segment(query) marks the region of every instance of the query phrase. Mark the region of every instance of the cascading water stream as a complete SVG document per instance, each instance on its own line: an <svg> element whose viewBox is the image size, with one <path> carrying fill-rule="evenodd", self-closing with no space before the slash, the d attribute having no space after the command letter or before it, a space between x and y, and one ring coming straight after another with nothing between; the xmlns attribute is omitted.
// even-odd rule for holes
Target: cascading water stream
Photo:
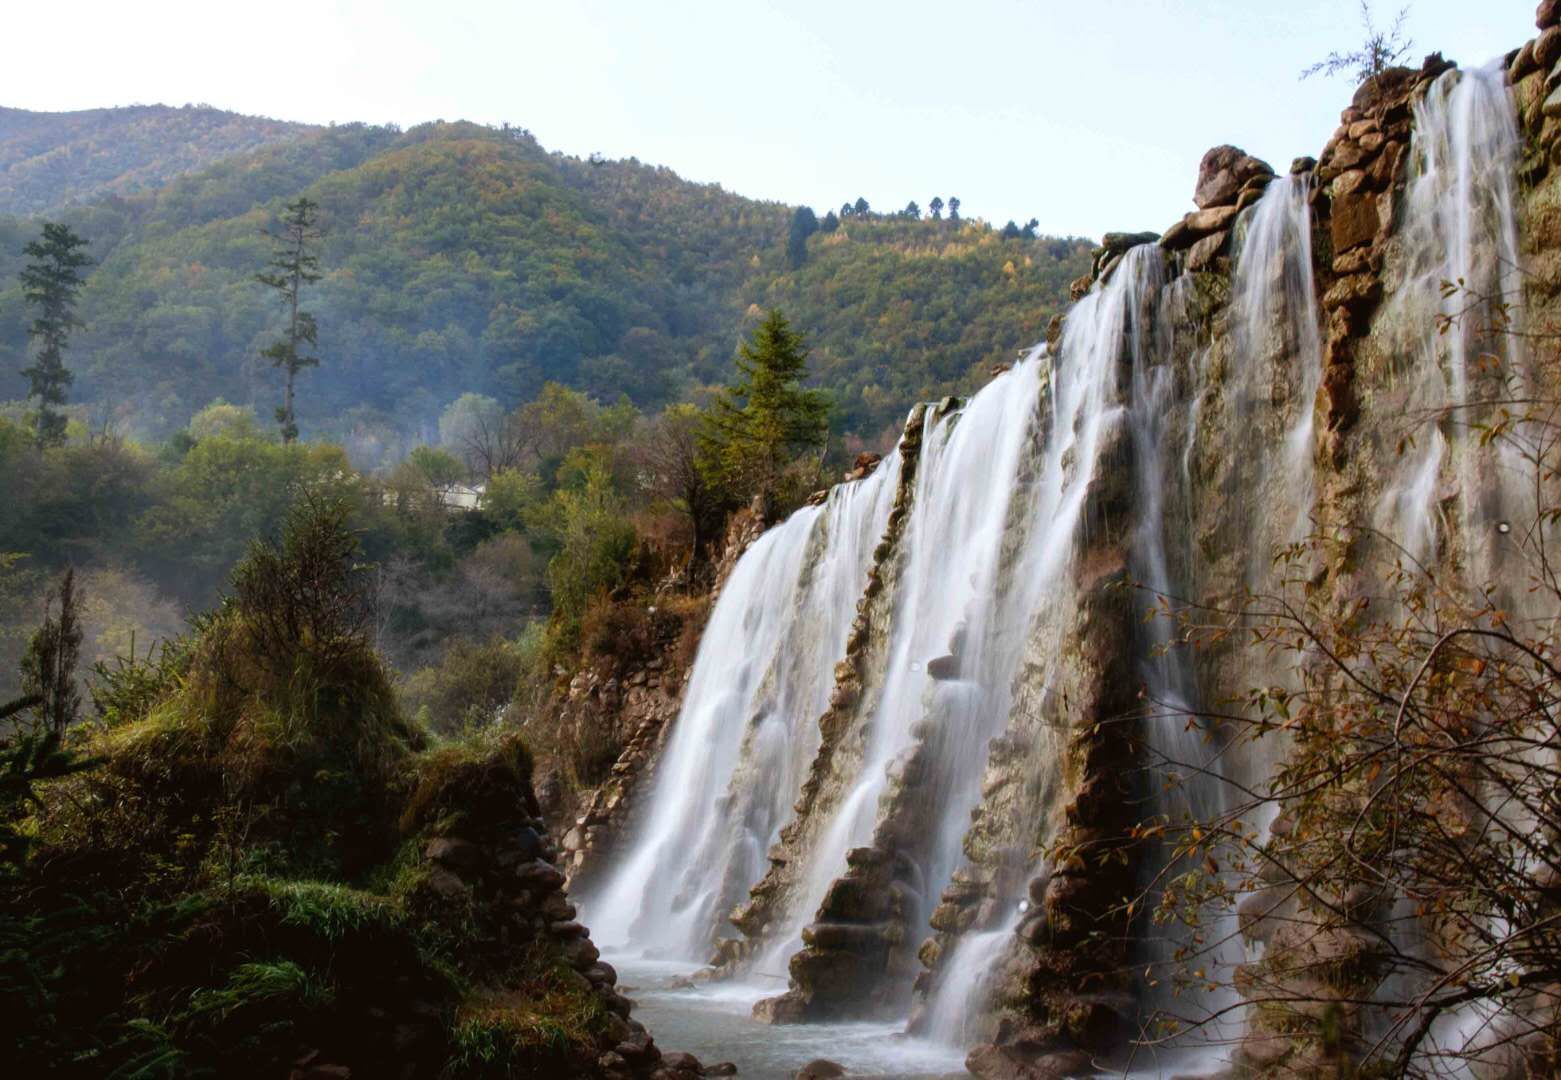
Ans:
<svg viewBox="0 0 1561 1080"><path fill-rule="evenodd" d="M900 456L896 451L865 481L837 486L824 506L804 508L759 538L734 568L703 635L682 707L626 859L597 893L584 899L597 940L607 947L703 961L730 908L762 871L765 852L776 837L819 737L814 721L826 704L834 662L842 652L874 547L882 536L898 479Z"/></svg>
<svg viewBox="0 0 1561 1080"><path fill-rule="evenodd" d="M1498 563L1493 526L1512 510L1523 471L1521 462L1503 459L1501 448L1487 454L1467 429L1479 417L1467 408L1493 381L1470 363L1482 354L1495 358L1501 373L1522 377L1511 335L1486 333L1494 301L1517 303L1520 287L1515 199L1515 179L1520 140L1504 67L1500 62L1478 69L1446 72L1415 106L1411 180L1407 190L1403 236L1405 281L1396 292L1391 311L1395 354L1404 361L1405 413L1411 423L1410 444L1381 508L1380 525L1415 561L1433 563L1444 531L1442 473L1449 464L1461 514L1463 546L1472 580L1484 581ZM1441 319L1455 320L1444 331Z"/></svg>
<svg viewBox="0 0 1561 1080"><path fill-rule="evenodd" d="M1248 580L1256 585L1270 565L1274 549L1307 536L1314 499L1314 406L1322 375L1321 323L1313 269L1310 181L1305 175L1274 179L1242 223L1237 242L1231 304L1237 430L1267 431L1269 424L1253 422L1255 412L1274 416L1281 424L1282 451L1276 462L1271 439L1252 456L1263 474L1256 485L1264 510L1289 507L1294 515L1259 513Z"/></svg>
<svg viewBox="0 0 1561 1080"><path fill-rule="evenodd" d="M930 846L924 898L940 890L957 854L959 825L973 805L986 742L1001 721L1019 635L999 616L1016 598L1001 582L1007 518L1037 410L1041 364L1033 355L985 388L954 416L928 418L911 515L901 542L908 554L897 587L885 679L871 723L869 740L858 777L808 855L800 890L772 927L769 946L755 967L761 973L782 973L831 883L845 868L846 852L870 840L890 764L915 743L915 725L925 717L936 729L946 786L925 796L939 800L940 827ZM932 679L927 662L948 654L958 657L956 678Z"/></svg>
<svg viewBox="0 0 1561 1080"><path fill-rule="evenodd" d="M1135 357L1150 347L1151 329L1147 326L1163 277L1163 259L1154 244L1132 248L1109 281L1097 287L1071 310L1064 326L1045 411L1051 421L1033 487L1026 497L1024 548L1018 562L1024 586L1011 619L1013 637L1019 639L1003 675L1010 684L1016 675L1023 639L1036 631L1035 620L1055 620L1060 627L1075 614L1074 600L1064 581L1079 542L1086 499L1111 436L1125 415L1118 388L1124 350ZM994 928L961 938L948 957L927 1003L926 1031L940 1041L964 1045L986 1034L974 1020L991 999L989 982L1004 951L1013 945L1014 931L1024 910L1022 896L1003 897L1003 913ZM1033 835L1038 819L1020 823L1014 835ZM1004 720L1013 692L1005 691ZM1057 761L1036 763L1038 767L1057 768Z"/></svg>

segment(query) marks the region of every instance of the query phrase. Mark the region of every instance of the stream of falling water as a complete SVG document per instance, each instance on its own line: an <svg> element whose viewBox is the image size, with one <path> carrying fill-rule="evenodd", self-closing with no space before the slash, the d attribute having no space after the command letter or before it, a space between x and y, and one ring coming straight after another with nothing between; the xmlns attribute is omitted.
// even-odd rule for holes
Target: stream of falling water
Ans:
<svg viewBox="0 0 1561 1080"><path fill-rule="evenodd" d="M732 905L763 871L764 854L775 839L819 738L815 721L826 705L835 661L843 652L856 600L864 586L872 551L883 533L899 475L900 455L896 451L864 481L836 486L823 508L806 507L760 537L740 559L720 595L701 642L682 707L627 858L598 892L583 899L596 938L605 945L685 960L704 961Z"/></svg>
<svg viewBox="0 0 1561 1080"><path fill-rule="evenodd" d="M1415 561L1434 563L1440 542L1447 541L1444 505L1456 499L1463 551L1472 581L1485 581L1500 561L1493 527L1512 510L1523 471L1521 463L1505 459L1500 447L1487 453L1468 429L1477 416L1458 408L1481 395L1470 390L1493 381L1470 363L1482 355L1494 358L1500 373L1514 374L1515 350L1510 335L1483 333L1492 298L1516 303L1520 286L1515 201L1515 175L1520 141L1503 65L1495 63L1481 69L1446 72L1415 107L1411 165L1403 234L1405 280L1396 292L1390 308L1394 353L1402 361L1410 444L1379 513L1380 525ZM1438 318L1457 320L1444 333ZM1444 292L1444 282L1462 286L1456 292Z"/></svg>
<svg viewBox="0 0 1561 1080"><path fill-rule="evenodd" d="M1013 610L1016 596L1000 579L1011 504L1036 417L1042 364L1033 355L975 395L963 409L950 416L928 416L911 514L901 541L907 554L897 587L886 674L872 718L864 761L854 785L806 858L802 889L775 922L767 951L756 966L757 972L784 972L832 881L845 870L847 850L869 842L890 764L912 747L917 723L925 717L938 728L929 737L958 734L940 739L946 783L926 796L940 800L940 826L925 873L924 899L935 898L952 869L962 826L973 803L986 743L1003 715L1008 679L997 677L1023 642L1004 614ZM928 661L950 654L958 657L957 678L934 680L927 672Z"/></svg>

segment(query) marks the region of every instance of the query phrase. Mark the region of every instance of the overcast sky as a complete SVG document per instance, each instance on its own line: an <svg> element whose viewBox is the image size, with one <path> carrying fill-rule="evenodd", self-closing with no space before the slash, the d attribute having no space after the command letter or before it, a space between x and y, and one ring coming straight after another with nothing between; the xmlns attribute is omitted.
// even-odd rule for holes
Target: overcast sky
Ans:
<svg viewBox="0 0 1561 1080"><path fill-rule="evenodd" d="M61 111L114 104L198 102L291 120L412 124L441 117L528 127L548 149L640 158L745 195L827 208L862 194L879 210L957 194L968 217L1039 219L1046 233L1096 235L1110 229L1163 228L1189 207L1197 162L1209 145L1231 141L1283 169L1294 156L1319 152L1353 90L1345 79L1296 79L1307 63L1361 40L1356 0L959 0L949 3L745 0L466 0L363 2L356 0L75 0L8 5L0 105ZM1467 66L1482 63L1533 36L1534 0L1416 0L1406 21L1415 60L1435 49ZM1395 6L1378 0L1379 21L1390 22Z"/></svg>

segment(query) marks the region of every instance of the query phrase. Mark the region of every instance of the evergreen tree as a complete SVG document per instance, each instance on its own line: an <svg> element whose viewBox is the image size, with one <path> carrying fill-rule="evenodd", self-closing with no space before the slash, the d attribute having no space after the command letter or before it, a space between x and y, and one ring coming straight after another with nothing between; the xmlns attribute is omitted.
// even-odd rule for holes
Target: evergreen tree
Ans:
<svg viewBox="0 0 1561 1080"><path fill-rule="evenodd" d="M323 236L317 225L317 204L304 197L287 206L281 218L281 230L266 232L277 244L267 271L256 275L256 280L277 292L279 299L290 315L286 335L263 350L261 355L286 372L285 403L275 411L284 442L291 443L298 437L295 408L295 378L302 369L318 365L319 358L304 350L317 345L317 327L313 315L299 309L302 286L321 280L318 258L311 249Z"/></svg>
<svg viewBox="0 0 1561 1080"><path fill-rule="evenodd" d="M57 621L47 609L43 625L33 634L22 662L22 689L28 697L38 699L33 712L47 731L62 735L79 716L80 699L75 676L83 634L80 622L80 604L75 589L73 568L68 568L63 576L58 594L59 616Z"/></svg>
<svg viewBox="0 0 1561 1080"><path fill-rule="evenodd" d="M839 215L841 219L849 218L854 215L855 211L854 205L848 201L842 204Z"/></svg>
<svg viewBox="0 0 1561 1080"><path fill-rule="evenodd" d="M837 230L840 224L840 219L834 211L830 211L821 222L820 228L825 234L832 233Z"/></svg>
<svg viewBox="0 0 1561 1080"><path fill-rule="evenodd" d="M920 208L916 202L912 199L907 205L902 213L905 218L916 220L920 220Z"/></svg>
<svg viewBox="0 0 1561 1080"><path fill-rule="evenodd" d="M821 391L805 389L800 385L807 372L807 352L801 335L791 330L780 310L772 310L740 350L735 362L740 377L717 397L702 436L706 460L714 462L725 490L741 499L757 495L762 515L769 521L781 509L785 468L804 452L823 446L827 440L829 403Z"/></svg>
<svg viewBox="0 0 1561 1080"><path fill-rule="evenodd" d="M960 201L957 197L951 196L948 201L949 216L950 220L956 221L960 219L959 209L960 205Z"/></svg>
<svg viewBox="0 0 1561 1080"><path fill-rule="evenodd" d="M933 220L940 220L944 203L941 197L935 196L929 201L929 207L930 215Z"/></svg>
<svg viewBox="0 0 1561 1080"><path fill-rule="evenodd" d="M1019 227L1013 220L1009 220L1002 229L1001 235L1004 240L1017 239L1022 235Z"/></svg>
<svg viewBox="0 0 1561 1080"><path fill-rule="evenodd" d="M1021 231L1023 237L1029 239L1035 239L1038 233L1039 223L1038 219L1032 217L1023 227Z"/></svg>
<svg viewBox="0 0 1561 1080"><path fill-rule="evenodd" d="M856 216L867 216L870 212L870 205L864 197L859 197L853 205L853 211Z"/></svg>
<svg viewBox="0 0 1561 1080"><path fill-rule="evenodd" d="M73 375L62 362L70 330L81 325L73 312L83 279L78 272L93 261L78 249L88 244L65 225L45 222L39 239L28 243L23 250L32 261L20 273L24 299L36 310L27 334L38 344L33 365L21 371L30 381L29 397L38 399L34 438L40 448L62 445L65 439L66 419L56 408L65 404Z"/></svg>
<svg viewBox="0 0 1561 1080"><path fill-rule="evenodd" d="M807 252L806 242L808 237L819 229L818 219L810 207L802 206L795 211L790 224L787 247L788 261L792 269L799 269L805 263Z"/></svg>

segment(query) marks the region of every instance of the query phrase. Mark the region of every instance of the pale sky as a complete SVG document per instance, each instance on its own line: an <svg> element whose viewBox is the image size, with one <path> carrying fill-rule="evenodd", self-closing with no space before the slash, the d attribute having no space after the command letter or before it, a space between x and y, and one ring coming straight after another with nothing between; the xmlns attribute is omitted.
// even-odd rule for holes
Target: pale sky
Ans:
<svg viewBox="0 0 1561 1080"><path fill-rule="evenodd" d="M863 195L879 210L957 194L966 216L1039 221L1044 233L1094 235L1113 229L1163 229L1189 207L1198 159L1209 146L1231 141L1283 170L1294 156L1319 152L1353 91L1346 79L1296 79L1303 66L1361 41L1356 0L960 0L948 3L779 0L469 0L362 2L358 0L67 0L51 3L12 1L3 16L8 47L0 76L0 105L56 111L117 104L198 102L290 120L413 124L438 117L528 127L549 150L638 158L741 194L829 208ZM1534 0L1416 0L1406 22L1414 60L1435 49L1467 66L1480 64L1533 37ZM1398 5L1377 0L1378 22L1389 22Z"/></svg>

